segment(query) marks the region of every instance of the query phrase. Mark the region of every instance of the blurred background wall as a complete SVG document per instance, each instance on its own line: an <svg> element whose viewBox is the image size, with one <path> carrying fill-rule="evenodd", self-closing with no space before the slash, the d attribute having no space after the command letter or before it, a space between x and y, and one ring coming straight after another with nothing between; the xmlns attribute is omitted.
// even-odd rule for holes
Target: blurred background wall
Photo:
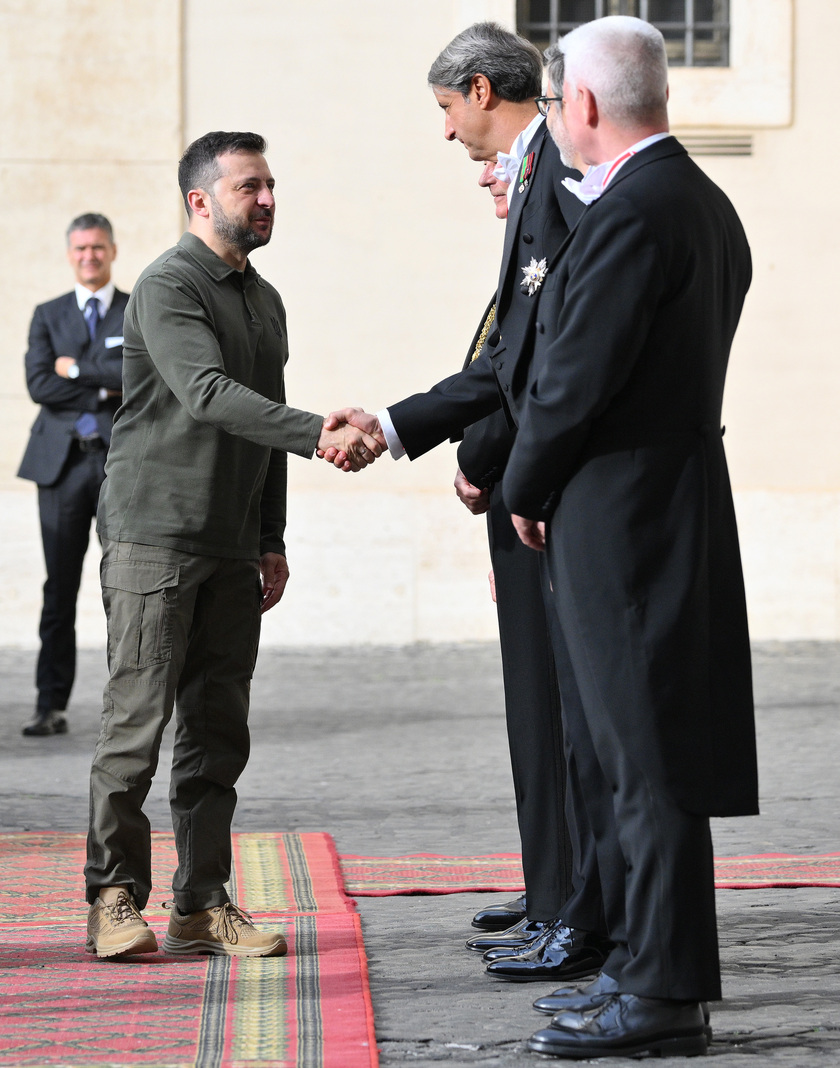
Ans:
<svg viewBox="0 0 840 1068"><path fill-rule="evenodd" d="M254 129L266 135L279 198L274 238L252 261L281 292L287 307L292 356L287 373L290 404L322 413L352 403L376 410L457 370L494 284L504 231L462 145L444 142L442 116L425 82L429 64L454 34L476 19L492 18L516 27L516 0L239 0L236 5L214 0L0 0L0 224L5 255L0 260L0 505L2 516L0 645L35 646L43 577L35 486L14 477L35 412L22 375L27 329L35 304L71 289L72 277L64 256L64 230L71 217L92 209L112 218L119 250L114 281L128 290L144 265L177 240L185 224L175 177L177 159L186 143L210 129ZM840 5L834 0L731 0L730 67L674 68L671 80L671 122L703 167L728 193L742 216L754 253L754 280L732 356L724 423L741 532L753 637L758 639L840 639L840 363L836 356L836 251L840 204L830 188L840 153L832 126L840 82L833 45L840 37ZM287 645L477 640L495 637L495 613L487 593L486 529L453 497L454 448L446 444L415 463L384 458L367 472L346 476L318 462L291 458L288 546L292 578L283 603L265 619L264 642ZM104 645L95 543L90 551L78 614L81 645Z"/></svg>

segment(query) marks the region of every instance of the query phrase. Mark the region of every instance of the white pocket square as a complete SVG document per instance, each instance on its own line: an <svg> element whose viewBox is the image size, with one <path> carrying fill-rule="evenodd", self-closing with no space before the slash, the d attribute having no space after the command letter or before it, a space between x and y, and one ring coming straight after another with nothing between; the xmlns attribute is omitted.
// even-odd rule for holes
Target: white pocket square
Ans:
<svg viewBox="0 0 840 1068"><path fill-rule="evenodd" d="M104 343L106 348L113 348L119 346L123 344L124 340L123 336L113 336L104 338Z"/></svg>

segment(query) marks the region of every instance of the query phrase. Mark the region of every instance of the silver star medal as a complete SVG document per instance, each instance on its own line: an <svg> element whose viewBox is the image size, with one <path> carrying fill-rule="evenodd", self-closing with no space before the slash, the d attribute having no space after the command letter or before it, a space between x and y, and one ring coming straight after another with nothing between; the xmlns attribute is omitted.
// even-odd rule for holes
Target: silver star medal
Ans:
<svg viewBox="0 0 840 1068"><path fill-rule="evenodd" d="M526 288L529 296L533 296L538 290L546 276L547 272L547 262L546 258L542 258L539 262L534 258L532 258L529 265L521 268L525 276L521 281L521 285Z"/></svg>

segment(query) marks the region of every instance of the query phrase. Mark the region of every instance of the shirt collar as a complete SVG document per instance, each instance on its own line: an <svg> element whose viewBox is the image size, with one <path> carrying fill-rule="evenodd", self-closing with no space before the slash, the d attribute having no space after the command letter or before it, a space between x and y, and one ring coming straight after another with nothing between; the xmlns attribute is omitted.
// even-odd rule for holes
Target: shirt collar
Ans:
<svg viewBox="0 0 840 1068"><path fill-rule="evenodd" d="M115 289L114 283L109 281L107 284L98 290L93 291L76 283L75 290L75 295L78 306L80 310L84 311L87 301L92 297L96 297L102 306L102 317L109 310L114 297Z"/></svg>
<svg viewBox="0 0 840 1068"><path fill-rule="evenodd" d="M249 282L253 280L262 285L262 280L248 260L244 272L240 272L217 255L207 244L194 234L188 231L181 236L178 244L214 279L219 281L231 275L243 276L243 281Z"/></svg>
<svg viewBox="0 0 840 1068"><path fill-rule="evenodd" d="M581 182L567 177L562 182L583 204L590 204L599 198L623 165L634 155L653 144L669 136L669 131L654 134L635 143L615 158L590 168Z"/></svg>
<svg viewBox="0 0 840 1068"><path fill-rule="evenodd" d="M525 129L520 132L515 139L508 153L499 152L497 158L497 165L494 171L494 175L498 180L507 182L512 186L516 179L521 162L527 152L528 147L543 120L543 116L538 113Z"/></svg>

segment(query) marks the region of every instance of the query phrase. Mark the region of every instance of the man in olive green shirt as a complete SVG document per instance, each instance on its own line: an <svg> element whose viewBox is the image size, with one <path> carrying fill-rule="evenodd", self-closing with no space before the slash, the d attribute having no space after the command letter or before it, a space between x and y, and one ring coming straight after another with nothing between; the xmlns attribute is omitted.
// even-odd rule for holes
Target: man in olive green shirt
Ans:
<svg viewBox="0 0 840 1068"><path fill-rule="evenodd" d="M288 576L284 542L287 453L311 458L316 450L340 449L339 467L358 471L382 452L380 442L348 426L325 431L323 417L286 406L283 373L288 354L284 306L278 293L250 265L247 254L270 240L274 214L273 182L259 134L218 132L205 135L189 146L179 165L179 181L189 217L188 232L141 274L125 312L123 405L117 413L97 519L104 550L101 574L108 629L109 682L105 692L102 729L93 761L87 863L88 951L104 958L156 951L156 938L141 916L151 889L150 826L141 809L156 769L162 733L175 708L177 721L170 796L178 859L171 916L164 947L170 954L205 952L254 956L282 955L286 947L282 934L259 932L226 895L231 863L230 827L236 800L234 785L249 758L248 694L257 652L260 614L280 601Z"/></svg>

